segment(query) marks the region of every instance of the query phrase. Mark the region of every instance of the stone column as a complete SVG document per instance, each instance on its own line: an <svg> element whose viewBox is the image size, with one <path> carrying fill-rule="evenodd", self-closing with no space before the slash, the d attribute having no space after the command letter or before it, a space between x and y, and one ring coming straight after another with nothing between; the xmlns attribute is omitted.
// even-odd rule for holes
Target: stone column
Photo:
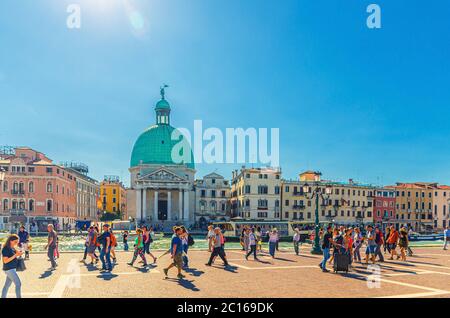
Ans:
<svg viewBox="0 0 450 318"><path fill-rule="evenodd" d="M171 197L171 191L168 191L167 195L168 201L167 213L167 217L168 221L171 221L171 210L172 206Z"/></svg>
<svg viewBox="0 0 450 318"><path fill-rule="evenodd" d="M188 221L189 219L189 191L184 191L184 210L183 219L184 221Z"/></svg>
<svg viewBox="0 0 450 318"><path fill-rule="evenodd" d="M143 206L142 211L143 209L142 216L143 214L143 219L146 220L147 216L147 206L146 201L147 195L146 197L147 189L145 188L141 191L143 191L143 196L142 201Z"/></svg>
<svg viewBox="0 0 450 318"><path fill-rule="evenodd" d="M158 221L158 191L155 191L154 200L154 208L153 221L156 222Z"/></svg>
<svg viewBox="0 0 450 318"><path fill-rule="evenodd" d="M141 200L141 191L142 190L138 189L136 191L136 219L140 219L142 220Z"/></svg>
<svg viewBox="0 0 450 318"><path fill-rule="evenodd" d="M183 207L183 198L184 190L181 190L180 188L179 193L179 215L178 220L182 220L183 210L182 211Z"/></svg>

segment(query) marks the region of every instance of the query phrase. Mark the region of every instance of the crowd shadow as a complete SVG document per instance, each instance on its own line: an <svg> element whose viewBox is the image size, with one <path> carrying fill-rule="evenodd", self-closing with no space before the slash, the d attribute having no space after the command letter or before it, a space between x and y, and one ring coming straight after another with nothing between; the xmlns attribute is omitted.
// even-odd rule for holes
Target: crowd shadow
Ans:
<svg viewBox="0 0 450 318"><path fill-rule="evenodd" d="M119 276L116 274L114 274L110 272L102 272L104 273L100 273L97 277L98 278L100 278L106 281L110 281L115 278Z"/></svg>

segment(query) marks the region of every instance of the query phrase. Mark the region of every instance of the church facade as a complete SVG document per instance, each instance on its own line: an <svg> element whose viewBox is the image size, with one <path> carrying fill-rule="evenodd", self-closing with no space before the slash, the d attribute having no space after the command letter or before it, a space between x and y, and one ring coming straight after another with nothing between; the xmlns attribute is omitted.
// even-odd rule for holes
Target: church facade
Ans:
<svg viewBox="0 0 450 318"><path fill-rule="evenodd" d="M172 150L177 143L186 141L182 135L178 134L179 138L172 138L177 131L170 124L170 118L171 106L165 98L165 86L161 90L161 99L155 105L156 123L145 130L136 141L133 148L130 164L130 188L127 192L127 199L131 216L134 216L137 222L167 228L175 224L192 224L195 220L194 216L195 204L195 195L194 182L196 173L192 152L189 148L189 162L174 162L172 155Z"/></svg>

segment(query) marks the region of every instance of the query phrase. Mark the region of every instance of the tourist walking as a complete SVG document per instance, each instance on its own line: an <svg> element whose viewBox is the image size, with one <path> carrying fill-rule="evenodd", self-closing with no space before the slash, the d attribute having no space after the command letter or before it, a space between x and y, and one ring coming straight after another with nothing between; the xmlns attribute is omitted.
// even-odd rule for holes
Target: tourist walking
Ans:
<svg viewBox="0 0 450 318"><path fill-rule="evenodd" d="M244 228L243 235L243 241L245 253L248 253L249 249L249 227L245 226Z"/></svg>
<svg viewBox="0 0 450 318"><path fill-rule="evenodd" d="M111 241L110 250L110 254L112 258L113 263L116 264L117 264L117 260L115 252L115 248L117 247L117 240L115 235L111 227L110 232L110 237Z"/></svg>
<svg viewBox="0 0 450 318"><path fill-rule="evenodd" d="M371 259L373 264L375 264L375 255L377 244L375 240L376 236L376 234L374 230L372 225L367 225L366 230L366 235L365 240L367 245L366 250L366 256L365 260L367 265L369 261L369 259Z"/></svg>
<svg viewBox="0 0 450 318"><path fill-rule="evenodd" d="M262 235L261 228L259 227L257 227L255 233L256 238L257 246L256 248L258 252L262 253Z"/></svg>
<svg viewBox="0 0 450 318"><path fill-rule="evenodd" d="M447 246L450 241L450 231L448 226L447 226L444 231L444 235L443 237L444 243L443 250L447 250Z"/></svg>
<svg viewBox="0 0 450 318"><path fill-rule="evenodd" d="M24 226L22 225L19 230L18 234L19 240L19 246L25 253L25 260L28 260L29 258L29 246L30 236L28 232L26 231Z"/></svg>
<svg viewBox="0 0 450 318"><path fill-rule="evenodd" d="M388 252L390 255L390 250L389 243L387 242L389 238L390 234L390 226L387 226L386 229L383 241L384 241L384 253Z"/></svg>
<svg viewBox="0 0 450 318"><path fill-rule="evenodd" d="M273 257L271 258L275 258L275 253L276 249L279 239L278 232L276 228L274 228L269 234L269 254Z"/></svg>
<svg viewBox="0 0 450 318"><path fill-rule="evenodd" d="M153 242L152 231L153 228L148 229L145 225L142 229L142 235L144 246L144 253L148 254L149 255L153 258L153 263L156 263L157 258L152 254L150 250L151 244Z"/></svg>
<svg viewBox="0 0 450 318"><path fill-rule="evenodd" d="M254 260L258 260L256 252L257 246L257 240L254 227L250 230L251 229L247 229L249 238L249 250L245 257L248 261L248 258L252 253L254 257Z"/></svg>
<svg viewBox="0 0 450 318"><path fill-rule="evenodd" d="M52 224L48 224L47 228L48 232L48 236L47 243L45 249L47 249L47 255L51 264L51 266L50 270L55 270L57 266L57 264L55 260L55 253L57 246L57 234L55 230L54 229L54 225Z"/></svg>
<svg viewBox="0 0 450 318"><path fill-rule="evenodd" d="M206 239L208 242L208 251L211 252L212 252L213 246L213 242L214 232L213 227L214 226L210 225L208 227L208 232L206 238Z"/></svg>
<svg viewBox="0 0 450 318"><path fill-rule="evenodd" d="M359 227L355 227L354 229L353 240L353 258L355 262L357 262L361 263L361 256L360 251L362 244L363 239L360 228Z"/></svg>
<svg viewBox="0 0 450 318"><path fill-rule="evenodd" d="M299 255L300 251L300 242L301 238L300 231L298 228L295 228L294 231L293 240L294 250L297 256Z"/></svg>
<svg viewBox="0 0 450 318"><path fill-rule="evenodd" d="M389 259L392 260L394 259L394 255L398 257L397 254L396 250L397 244L399 237L398 231L395 228L393 224L390 228L390 233L387 242L388 243L391 256Z"/></svg>
<svg viewBox="0 0 450 318"><path fill-rule="evenodd" d="M375 256L376 258L378 255L380 263L381 262L384 262L384 257L382 252L381 251L382 247L384 243L384 238L383 234L378 226L375 229L375 236L376 234L375 241L376 245Z"/></svg>
<svg viewBox="0 0 450 318"><path fill-rule="evenodd" d="M16 249L19 243L19 238L16 234L11 234L7 239L2 249L2 258L3 270L6 276L5 282L2 291L1 298L7 298L8 291L12 283L14 283L16 296L17 298L21 298L21 281L17 273L18 259L23 253L22 251Z"/></svg>
<svg viewBox="0 0 450 318"><path fill-rule="evenodd" d="M324 235L323 236L322 248L323 254L323 259L319 266L322 270L324 272L328 272L330 271L326 269L326 265L328 260L330 256L330 250L332 243L333 245L333 240L332 227L328 226L326 231Z"/></svg>
<svg viewBox="0 0 450 318"><path fill-rule="evenodd" d="M189 260L188 255L189 243L190 238L192 240L192 236L191 238L188 237L190 236L188 232L184 226L181 226L181 235L180 237L182 241L183 257L183 266L184 268L188 268L189 266Z"/></svg>
<svg viewBox="0 0 450 318"><path fill-rule="evenodd" d="M122 239L124 248L124 251L128 251L129 250L128 241L128 231L124 231L122 235Z"/></svg>
<svg viewBox="0 0 450 318"><path fill-rule="evenodd" d="M210 266L211 266L215 258L218 256L221 258L224 263L224 266L227 267L229 266L228 262L226 258L224 247L224 238L219 227L216 227L214 230L215 236L214 234L213 241L213 250L210 256L209 262L205 265Z"/></svg>
<svg viewBox="0 0 450 318"><path fill-rule="evenodd" d="M349 263L349 267L353 266L352 265L353 253L353 229L350 227L345 230L344 238L344 242L345 252L347 256L348 254Z"/></svg>
<svg viewBox="0 0 450 318"><path fill-rule="evenodd" d="M400 229L399 237L399 241L398 244L400 248L401 258L402 261L406 262L406 252L408 248L409 244L408 233L406 229L404 227Z"/></svg>
<svg viewBox="0 0 450 318"><path fill-rule="evenodd" d="M137 236L135 240L134 252L132 260L128 265L133 266L133 265L136 260L138 255L139 255L142 260L143 264L143 268L147 266L147 262L145 256L145 249L144 251L145 246L143 236L143 232L141 229L137 229L136 232Z"/></svg>
<svg viewBox="0 0 450 318"><path fill-rule="evenodd" d="M102 264L102 268L101 271L109 272L112 271L112 267L110 251L111 245L111 236L109 230L109 225L104 223L103 228L103 232L99 238L99 242L101 245L100 259Z"/></svg>
<svg viewBox="0 0 450 318"><path fill-rule="evenodd" d="M176 227L178 228L175 228L175 236L173 236L171 243L171 257L173 260L171 264L166 268L163 270L166 278L168 277L168 272L172 267L176 267L178 272L177 278L182 280L185 276L181 273L182 269L183 262L182 258L183 252L182 241L180 237L182 234L182 230L180 227Z"/></svg>

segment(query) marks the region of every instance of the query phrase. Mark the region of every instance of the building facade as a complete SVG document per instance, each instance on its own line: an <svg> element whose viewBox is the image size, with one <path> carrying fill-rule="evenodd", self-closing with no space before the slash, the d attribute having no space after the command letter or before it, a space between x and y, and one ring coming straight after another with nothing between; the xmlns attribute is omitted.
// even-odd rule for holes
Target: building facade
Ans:
<svg viewBox="0 0 450 318"><path fill-rule="evenodd" d="M382 226L383 230L389 225L397 223L396 212L395 205L396 207L396 191L392 189L385 188L375 189L374 210L374 215L373 219L375 224Z"/></svg>
<svg viewBox="0 0 450 318"><path fill-rule="evenodd" d="M98 207L98 203L100 199L100 185L98 181L88 176L89 169L87 165L80 163L70 162L66 162L61 164L63 166L69 171L73 173L76 178L76 215L79 220L99 221L100 211Z"/></svg>
<svg viewBox="0 0 450 318"><path fill-rule="evenodd" d="M431 183L418 182L414 183L398 183L394 186L387 187L396 191L396 218L398 224L409 227L417 231L431 231L434 225L433 208L433 195L437 187L437 183Z"/></svg>
<svg viewBox="0 0 450 318"><path fill-rule="evenodd" d="M450 217L449 213L450 205L450 186L442 185L437 187L434 191L433 202L433 213L434 223L433 225L434 229L440 231L444 229L448 226L450 226Z"/></svg>
<svg viewBox="0 0 450 318"><path fill-rule="evenodd" d="M145 223L159 226L167 229L175 223L194 224L195 196L194 182L196 173L192 152L187 141L179 131L170 125L170 105L165 98L165 90L161 88L161 98L155 106L156 124L149 127L141 134L135 143L133 148L130 165L131 188L128 192L128 201L134 201L134 211L129 211L131 217L135 218L138 223ZM180 149L177 153L182 159L173 158L172 152Z"/></svg>
<svg viewBox="0 0 450 318"><path fill-rule="evenodd" d="M229 220L230 214L230 195L231 189L229 181L224 179L224 177L216 173L212 173L203 177L203 179L195 181L196 200L195 213L195 218L201 229L210 222L217 220Z"/></svg>
<svg viewBox="0 0 450 318"><path fill-rule="evenodd" d="M10 230L15 230L22 224L32 231L45 231L48 224L54 224L58 230L73 228L77 217L76 212L76 176L70 171L54 163L42 153L27 147L17 147L11 151L0 153L0 169L3 173L0 182L0 210L2 221Z"/></svg>
<svg viewBox="0 0 450 318"><path fill-rule="evenodd" d="M319 186L324 194L327 187L330 188L330 194L319 199L319 222L325 222L336 223L346 225L360 225L373 223L373 204L375 187L371 185L358 184L351 180L347 183L322 180L320 172L307 171L299 175L299 180L283 180L281 197L282 199L282 220L291 221L300 221L315 222L316 200L311 195Z"/></svg>
<svg viewBox="0 0 450 318"><path fill-rule="evenodd" d="M103 181L100 184L100 193L101 203L100 205L103 213L113 213L122 215L123 218L126 218L127 210L127 197L126 190L123 184L120 180L118 176L105 176Z"/></svg>
<svg viewBox="0 0 450 318"><path fill-rule="evenodd" d="M276 168L247 168L243 167L239 170L234 170L232 174L231 197L231 211L232 217L240 217L245 219L258 220L280 220L281 178L281 170Z"/></svg>

